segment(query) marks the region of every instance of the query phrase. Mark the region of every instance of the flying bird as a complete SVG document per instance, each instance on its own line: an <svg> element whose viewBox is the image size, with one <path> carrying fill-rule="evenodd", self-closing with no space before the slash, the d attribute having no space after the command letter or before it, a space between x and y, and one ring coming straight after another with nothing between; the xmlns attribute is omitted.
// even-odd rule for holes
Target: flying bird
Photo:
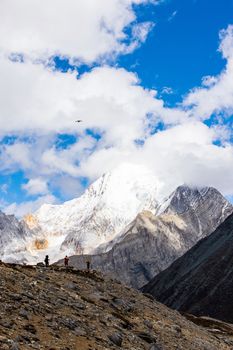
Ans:
<svg viewBox="0 0 233 350"><path fill-rule="evenodd" d="M81 120L76 120L75 122L79 123L83 121Z"/></svg>

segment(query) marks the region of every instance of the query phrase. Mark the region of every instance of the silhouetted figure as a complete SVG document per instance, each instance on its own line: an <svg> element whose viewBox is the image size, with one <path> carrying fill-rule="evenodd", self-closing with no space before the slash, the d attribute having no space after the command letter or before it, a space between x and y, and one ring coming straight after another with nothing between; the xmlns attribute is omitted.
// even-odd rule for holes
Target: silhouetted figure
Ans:
<svg viewBox="0 0 233 350"><path fill-rule="evenodd" d="M45 266L48 267L49 265L49 257L47 254L44 261L45 262Z"/></svg>
<svg viewBox="0 0 233 350"><path fill-rule="evenodd" d="M64 264L67 268L69 261L69 259L67 255L66 255L64 259Z"/></svg>
<svg viewBox="0 0 233 350"><path fill-rule="evenodd" d="M90 271L90 261L88 260L86 261L87 271Z"/></svg>

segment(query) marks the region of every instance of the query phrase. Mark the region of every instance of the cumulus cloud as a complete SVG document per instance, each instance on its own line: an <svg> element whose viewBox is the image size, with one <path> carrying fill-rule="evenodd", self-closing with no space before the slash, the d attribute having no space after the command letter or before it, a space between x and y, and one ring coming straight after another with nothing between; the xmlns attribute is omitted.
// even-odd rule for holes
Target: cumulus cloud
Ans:
<svg viewBox="0 0 233 350"><path fill-rule="evenodd" d="M231 175L233 171L233 151L232 146L228 145L224 147L219 147L213 143L219 138L218 131L214 128L210 128L201 122L196 121L194 122L187 122L156 133L147 139L142 147L133 146L129 149L109 148L101 149L95 152L81 164L79 170L90 177L94 174L96 178L101 175L101 171L105 171L110 170L124 161L139 164L143 164L152 170L156 175L161 186L159 194L160 198L166 197L174 188L184 183L203 186L207 185L216 187L225 194L229 194L233 193L233 184L231 180Z"/></svg>
<svg viewBox="0 0 233 350"><path fill-rule="evenodd" d="M54 55L64 56L74 60L89 63L93 62L104 56L120 53L128 53L145 40L150 28L150 24L145 23L138 24L136 20L136 16L134 12L133 5L138 5L149 2L151 0L100 0L96 1L90 0L48 0L44 3L39 0L1 0L0 5L0 50L6 53L23 53L26 57L46 59ZM127 35L125 31L128 26L132 35Z"/></svg>
<svg viewBox="0 0 233 350"><path fill-rule="evenodd" d="M29 149L27 144L23 143L15 143L11 145L1 145L0 150L0 156L1 154L0 163L0 168L9 171L13 171L19 169L17 168L26 169L30 169L32 165L30 149Z"/></svg>
<svg viewBox="0 0 233 350"><path fill-rule="evenodd" d="M52 185L60 194L62 198L69 199L71 199L79 197L83 192L85 187L83 183L80 180L80 178L70 176L67 174L59 174L53 178Z"/></svg>
<svg viewBox="0 0 233 350"><path fill-rule="evenodd" d="M98 128L104 131L108 129L106 136L112 140L122 141L142 136L144 129L143 125L146 113L155 113L159 115L163 107L163 102L155 98L155 91L144 90L139 84L139 80L135 74L128 72L124 69L111 68L106 66L94 69L77 80L74 72L65 74L44 69L43 65L26 64L2 59L0 63L0 121L2 134L16 132L22 133L29 132L43 133L48 132L54 133L59 132L79 132L86 128ZM122 132L127 125L131 126L124 138L120 137ZM82 119L84 123L74 124L75 119Z"/></svg>
<svg viewBox="0 0 233 350"><path fill-rule="evenodd" d="M35 212L38 208L45 203L52 204L56 203L58 201L57 200L53 195L49 194L44 196L40 196L36 199L35 200L31 200L19 203L13 202L15 203L8 204L4 203L4 212L8 215L12 215L12 214L20 218L29 213L31 213Z"/></svg>
<svg viewBox="0 0 233 350"><path fill-rule="evenodd" d="M41 178L32 178L34 179L30 179L27 183L22 185L22 189L24 189L30 195L35 195L39 194L39 195L43 194L47 194L48 193L48 189L47 182L45 181Z"/></svg>
<svg viewBox="0 0 233 350"><path fill-rule="evenodd" d="M214 143L219 136L214 128L210 128L204 124L196 121L197 122L188 122L157 133L147 140L142 151L142 157L146 163L150 165L162 183L164 184L162 189L163 191L161 195L167 194L175 187L183 183L202 186L206 185L216 187L225 194L233 192L233 185L230 176L233 170L233 151L232 146L220 147Z"/></svg>
<svg viewBox="0 0 233 350"><path fill-rule="evenodd" d="M191 91L185 98L182 104L173 108L166 108L162 99L158 97L157 91L143 88L137 75L124 69L103 65L77 77L77 72L61 73L32 59L47 59L52 55L68 56L71 61L78 60L89 63L116 53L129 52L146 39L147 34L151 27L151 23L137 23L132 5L145 3L147 0L101 0L101 6L92 0L78 1L68 0L69 4L60 0L48 0L45 12L39 0L20 2L12 0L3 0L0 4L0 15L3 19L0 23L0 126L2 140L7 135L14 135L14 139L11 143L2 142L0 146L0 170L9 173L21 169L29 181L22 187L29 196L38 196L36 200L24 201L20 204L5 204L5 211L20 216L37 209L43 202L54 203L58 200L51 193L60 192L62 197L69 198L79 195L83 189L83 178L93 181L99 176L123 162L130 162L146 165L156 174L161 185L161 196L166 195L177 186L185 182L191 184L216 186L226 195L233 195L233 185L229 175L233 173L233 153L229 129L221 123L209 127L203 122L214 114L228 116L232 113L233 103L233 27L229 26L226 30L221 32L220 50L227 63L222 73L214 77L204 77L201 86ZM58 146L59 133L74 135L74 142L63 147ZM125 28L131 26L130 39L126 34ZM17 53L23 53L25 59L21 59ZM78 119L82 119L83 123L74 123ZM170 88L163 93L171 93ZM7 10L11 15L5 16Z"/></svg>
<svg viewBox="0 0 233 350"><path fill-rule="evenodd" d="M231 116L233 113L233 43L233 25L229 25L227 29L220 32L220 37L221 41L219 49L222 55L227 61L225 69L217 76L208 76L203 78L203 85L205 86L193 89L193 91L187 95L182 106L190 108L190 114L196 118L199 118L203 120L207 119L213 114L223 114L226 116Z"/></svg>

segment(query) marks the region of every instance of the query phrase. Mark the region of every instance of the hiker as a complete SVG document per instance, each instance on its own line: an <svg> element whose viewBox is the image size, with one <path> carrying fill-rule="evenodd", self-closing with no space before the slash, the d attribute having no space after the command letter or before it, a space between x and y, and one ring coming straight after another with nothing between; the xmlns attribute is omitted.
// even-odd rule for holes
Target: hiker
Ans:
<svg viewBox="0 0 233 350"><path fill-rule="evenodd" d="M90 271L90 261L88 260L86 261L87 271Z"/></svg>
<svg viewBox="0 0 233 350"><path fill-rule="evenodd" d="M48 267L49 265L49 257L47 254L44 261L45 262L45 266Z"/></svg>
<svg viewBox="0 0 233 350"><path fill-rule="evenodd" d="M67 268L69 261L69 259L67 255L66 255L64 259L64 264Z"/></svg>

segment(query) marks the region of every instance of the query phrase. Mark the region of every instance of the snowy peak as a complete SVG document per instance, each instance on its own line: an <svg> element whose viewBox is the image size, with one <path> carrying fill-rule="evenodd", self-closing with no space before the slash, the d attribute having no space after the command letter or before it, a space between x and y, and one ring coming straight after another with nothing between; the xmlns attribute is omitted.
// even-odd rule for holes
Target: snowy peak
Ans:
<svg viewBox="0 0 233 350"><path fill-rule="evenodd" d="M120 209L124 210L123 206L134 200L135 200L136 204L131 203L134 207L138 205L143 208L144 204L150 204L151 209L155 209L158 204L156 200L158 188L158 181L154 175L144 167L131 164L124 164L115 169L111 172L106 173L89 186L88 188L81 197L66 202L60 205L54 205L44 204L35 214L37 217L41 218L50 211L54 214L60 209L67 211L76 207L88 209L89 208L93 209L93 207L98 208L104 205L114 209ZM129 211L130 207L126 209Z"/></svg>
<svg viewBox="0 0 233 350"><path fill-rule="evenodd" d="M198 206L202 203L207 200L216 200L222 204L224 202L228 207L230 204L222 195L219 191L212 187L201 187L182 185L177 187L175 191L171 193L171 195L162 202L158 208L157 215L168 212L176 212L177 214L181 214L186 212L189 210L196 210Z"/></svg>
<svg viewBox="0 0 233 350"><path fill-rule="evenodd" d="M208 191L214 192L218 191L214 189L209 187L197 188L199 187L192 187L184 185L181 186L179 186L171 196L171 198L170 203L168 208L170 209L174 209L178 213L182 213L190 209L191 209L195 210L200 202L205 200L206 194L207 196ZM220 193L218 194L222 197Z"/></svg>
<svg viewBox="0 0 233 350"><path fill-rule="evenodd" d="M39 239L41 240L46 239L48 248L47 253L52 254L55 249L57 254L63 256L65 251L68 254L92 253L99 245L104 244L112 240L135 218L137 214L144 210L149 210L155 213L158 207L157 196L159 185L155 176L144 166L124 163L112 171L105 174L93 183L84 193L81 197L66 202L60 205L44 205L33 215L29 215L25 220L28 225L41 232ZM59 242L60 246L54 246L54 241ZM38 251L34 253L38 256Z"/></svg>
<svg viewBox="0 0 233 350"><path fill-rule="evenodd" d="M148 202L146 201L153 202L157 207L157 201L156 201L158 189L158 182L156 178L147 168L133 164L128 164L126 163L107 173L102 176L90 186L85 194L91 197L97 197L102 200L107 204L114 207L121 207L124 203L134 199L136 202L143 203Z"/></svg>

